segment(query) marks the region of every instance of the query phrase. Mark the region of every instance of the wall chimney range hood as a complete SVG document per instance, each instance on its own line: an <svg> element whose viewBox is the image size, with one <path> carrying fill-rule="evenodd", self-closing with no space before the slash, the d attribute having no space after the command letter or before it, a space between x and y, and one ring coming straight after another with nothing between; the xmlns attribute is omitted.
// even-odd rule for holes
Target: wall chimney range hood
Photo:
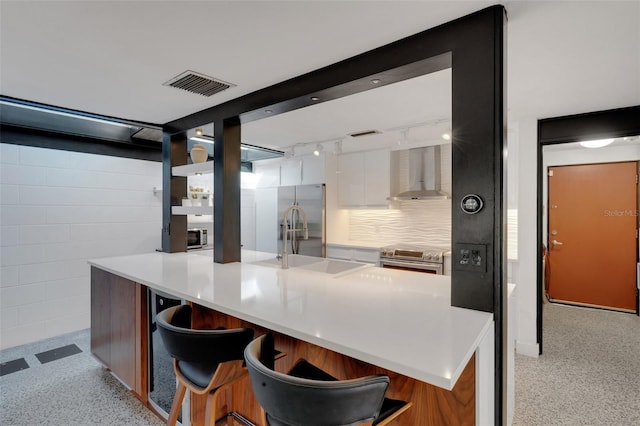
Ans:
<svg viewBox="0 0 640 426"><path fill-rule="evenodd" d="M448 193L441 191L441 162L440 145L424 147L392 152L391 163L391 173L392 179L391 186L392 196L387 199L393 201L418 200L442 200L451 198Z"/></svg>

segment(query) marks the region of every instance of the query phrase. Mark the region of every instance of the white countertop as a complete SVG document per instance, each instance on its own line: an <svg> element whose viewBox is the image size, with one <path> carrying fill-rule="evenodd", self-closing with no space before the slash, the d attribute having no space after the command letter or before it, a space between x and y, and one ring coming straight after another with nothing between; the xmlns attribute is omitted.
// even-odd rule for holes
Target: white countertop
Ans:
<svg viewBox="0 0 640 426"><path fill-rule="evenodd" d="M89 264L145 285L270 329L443 388L451 390L493 321L493 314L450 306L450 277L364 266L354 272L333 276L324 273L257 265L250 263L273 258L274 254L242 250L242 263L217 264L212 261L212 250L189 253L156 253L89 260Z"/></svg>

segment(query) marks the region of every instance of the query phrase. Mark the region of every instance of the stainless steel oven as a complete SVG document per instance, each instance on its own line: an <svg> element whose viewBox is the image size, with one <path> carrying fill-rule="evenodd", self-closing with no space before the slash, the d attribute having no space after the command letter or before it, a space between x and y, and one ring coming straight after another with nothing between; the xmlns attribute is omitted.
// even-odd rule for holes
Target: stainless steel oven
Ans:
<svg viewBox="0 0 640 426"><path fill-rule="evenodd" d="M386 268L403 270L442 275L444 267L444 252L442 249L421 247L415 246L397 245L382 248L380 254L380 267Z"/></svg>

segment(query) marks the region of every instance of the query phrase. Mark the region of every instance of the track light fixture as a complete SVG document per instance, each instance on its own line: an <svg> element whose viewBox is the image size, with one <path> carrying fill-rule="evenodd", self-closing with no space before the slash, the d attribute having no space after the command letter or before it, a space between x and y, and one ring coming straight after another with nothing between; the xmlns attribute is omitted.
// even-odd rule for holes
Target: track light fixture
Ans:
<svg viewBox="0 0 640 426"><path fill-rule="evenodd" d="M333 153L337 155L341 154L342 152L342 140L339 140L334 143L334 148Z"/></svg>

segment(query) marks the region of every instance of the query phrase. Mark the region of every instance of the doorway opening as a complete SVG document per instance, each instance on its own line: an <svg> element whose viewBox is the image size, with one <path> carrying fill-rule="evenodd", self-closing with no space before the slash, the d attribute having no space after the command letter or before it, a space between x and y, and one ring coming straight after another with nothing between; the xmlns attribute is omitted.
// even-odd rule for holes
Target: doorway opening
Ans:
<svg viewBox="0 0 640 426"><path fill-rule="evenodd" d="M543 353L543 304L549 300L577 305L639 313L638 282L638 186L636 182L640 157L640 106L542 120L538 121L538 206L537 313L537 335L540 353ZM588 148L584 146L587 141L606 140L606 147ZM622 273L621 277L613 277L613 271ZM626 179L631 181L628 185L620 183ZM613 176L621 172L620 181Z"/></svg>

